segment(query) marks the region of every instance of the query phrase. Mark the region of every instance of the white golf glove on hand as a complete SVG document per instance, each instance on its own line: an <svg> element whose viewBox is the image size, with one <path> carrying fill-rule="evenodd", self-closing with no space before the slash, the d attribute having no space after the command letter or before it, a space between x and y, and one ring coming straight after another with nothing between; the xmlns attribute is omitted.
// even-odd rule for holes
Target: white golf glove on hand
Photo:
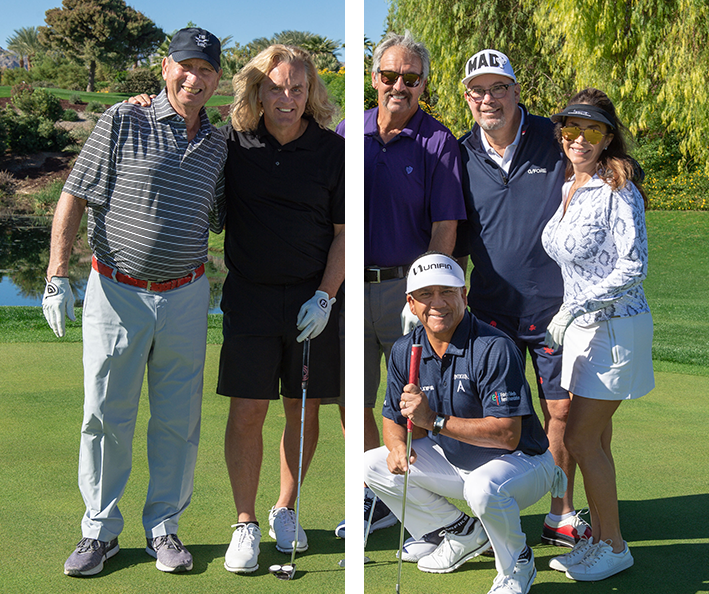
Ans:
<svg viewBox="0 0 709 594"><path fill-rule="evenodd" d="M67 277L59 277L53 276L47 284L45 290L42 301L43 313L49 325L57 337L63 337L65 334L65 327L66 317L75 322L74 305L74 297Z"/></svg>
<svg viewBox="0 0 709 594"><path fill-rule="evenodd" d="M312 339L316 337L323 331L327 324L330 314L332 306L336 301L336 298L330 298L326 292L317 290L312 298L302 305L297 318L297 329L302 330L301 334L297 337L297 342L302 342L307 338Z"/></svg>
<svg viewBox="0 0 709 594"><path fill-rule="evenodd" d="M565 333L568 327L574 321L574 316L566 308L563 303L559 311L552 319L548 325L544 342L547 346L556 350L557 349L562 346Z"/></svg>
<svg viewBox="0 0 709 594"><path fill-rule="evenodd" d="M412 313L409 305L407 301L401 313L401 317L402 335L405 335L412 331L420 322L417 316Z"/></svg>

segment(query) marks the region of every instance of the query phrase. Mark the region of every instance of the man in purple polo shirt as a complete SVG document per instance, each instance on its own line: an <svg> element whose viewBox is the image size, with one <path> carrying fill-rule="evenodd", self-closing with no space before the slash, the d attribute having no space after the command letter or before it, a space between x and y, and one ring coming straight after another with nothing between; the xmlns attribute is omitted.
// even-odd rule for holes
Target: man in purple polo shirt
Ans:
<svg viewBox="0 0 709 594"><path fill-rule="evenodd" d="M393 342L417 323L406 304L405 277L409 266L418 255L431 249L450 254L454 248L458 221L466 218L461 182L460 154L456 139L446 127L420 109L418 100L424 90L430 67L429 53L423 44L415 41L407 30L405 35L388 34L373 53L372 85L378 92L378 107L364 113L365 209L365 279L364 451L380 447L380 436L373 412L380 380L381 356L388 358ZM384 504L377 501L371 527L371 531L396 524L396 518ZM372 491L365 487L364 515L365 529L374 497ZM344 537L344 521L335 529L338 536Z"/></svg>

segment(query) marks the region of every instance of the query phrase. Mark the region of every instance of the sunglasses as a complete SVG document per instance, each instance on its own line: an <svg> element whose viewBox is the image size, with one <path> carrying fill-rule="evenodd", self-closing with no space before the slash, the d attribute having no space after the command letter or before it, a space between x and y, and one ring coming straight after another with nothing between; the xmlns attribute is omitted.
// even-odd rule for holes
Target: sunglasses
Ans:
<svg viewBox="0 0 709 594"><path fill-rule="evenodd" d="M579 136L583 136L587 142L593 145L597 144L607 135L599 130L589 128L582 130L575 126L568 126L561 129L561 134L563 139L570 142L576 140Z"/></svg>
<svg viewBox="0 0 709 594"><path fill-rule="evenodd" d="M406 87L411 88L418 87L421 81L422 74L410 73L400 73L393 71L384 71L378 68L378 73L380 74L381 80L384 84L392 86L395 85L398 79L401 77Z"/></svg>

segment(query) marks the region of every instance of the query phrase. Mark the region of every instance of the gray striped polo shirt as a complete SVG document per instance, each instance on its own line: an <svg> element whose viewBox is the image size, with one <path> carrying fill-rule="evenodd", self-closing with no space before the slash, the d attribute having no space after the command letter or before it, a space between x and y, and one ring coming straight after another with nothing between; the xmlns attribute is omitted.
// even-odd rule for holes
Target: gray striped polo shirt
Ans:
<svg viewBox="0 0 709 594"><path fill-rule="evenodd" d="M224 219L224 185L223 168L227 155L226 140L209 122L205 110L201 110L201 126L195 138L188 142L185 120L172 109L164 89L148 108L122 103L113 106L104 113L84 146L64 187L65 192L87 201L89 243L97 259L127 275L143 280L160 281L183 277L206 261L209 229L220 233Z"/></svg>

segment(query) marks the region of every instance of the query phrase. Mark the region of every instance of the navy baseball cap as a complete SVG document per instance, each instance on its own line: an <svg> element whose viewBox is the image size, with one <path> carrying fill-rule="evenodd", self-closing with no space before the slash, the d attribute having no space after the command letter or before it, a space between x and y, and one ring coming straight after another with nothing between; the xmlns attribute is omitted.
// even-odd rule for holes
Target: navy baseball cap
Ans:
<svg viewBox="0 0 709 594"><path fill-rule="evenodd" d="M606 124L612 129L616 128L611 115L600 107L587 104L573 104L568 106L561 112L549 117L555 123L564 122L567 117L574 116L583 119L598 121Z"/></svg>
<svg viewBox="0 0 709 594"><path fill-rule="evenodd" d="M190 59L201 59L209 62L218 72L221 68L220 63L221 45L219 39L208 31L198 28L186 28L178 31L173 37L168 50L168 56L178 62Z"/></svg>

